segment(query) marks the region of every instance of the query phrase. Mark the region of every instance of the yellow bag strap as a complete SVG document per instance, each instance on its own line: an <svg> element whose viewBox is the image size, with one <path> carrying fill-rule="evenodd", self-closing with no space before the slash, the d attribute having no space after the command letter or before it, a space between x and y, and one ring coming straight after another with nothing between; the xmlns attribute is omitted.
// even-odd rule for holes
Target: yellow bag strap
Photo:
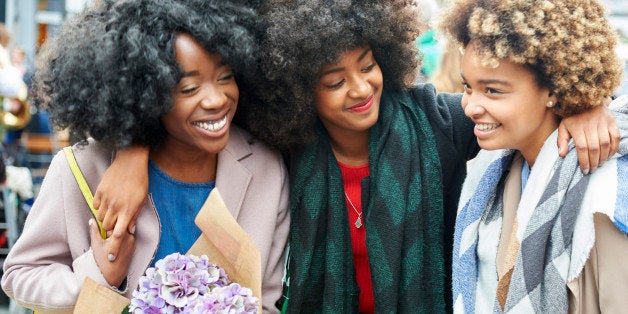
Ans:
<svg viewBox="0 0 628 314"><path fill-rule="evenodd" d="M102 238L106 240L106 232L102 226L102 222L97 219L97 212L93 206L93 196L91 191L81 171L72 151L71 147L66 147L63 149L67 160L78 185L86 201L97 224Z"/></svg>

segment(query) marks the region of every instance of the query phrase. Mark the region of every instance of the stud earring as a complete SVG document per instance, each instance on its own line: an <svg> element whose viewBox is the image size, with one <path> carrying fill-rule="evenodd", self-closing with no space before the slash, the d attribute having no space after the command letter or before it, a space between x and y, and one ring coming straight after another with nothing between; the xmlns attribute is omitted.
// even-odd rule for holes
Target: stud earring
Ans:
<svg viewBox="0 0 628 314"><path fill-rule="evenodd" d="M554 107L554 102L550 100L547 105L548 108L550 108Z"/></svg>

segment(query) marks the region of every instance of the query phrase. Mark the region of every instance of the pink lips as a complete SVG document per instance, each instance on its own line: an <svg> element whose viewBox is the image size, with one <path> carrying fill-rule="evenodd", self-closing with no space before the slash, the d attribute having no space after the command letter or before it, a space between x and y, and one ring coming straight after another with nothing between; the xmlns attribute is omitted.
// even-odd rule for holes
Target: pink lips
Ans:
<svg viewBox="0 0 628 314"><path fill-rule="evenodd" d="M374 99L374 95L370 95L367 99L347 109L347 110L355 112L362 112L367 110L371 108L373 104Z"/></svg>

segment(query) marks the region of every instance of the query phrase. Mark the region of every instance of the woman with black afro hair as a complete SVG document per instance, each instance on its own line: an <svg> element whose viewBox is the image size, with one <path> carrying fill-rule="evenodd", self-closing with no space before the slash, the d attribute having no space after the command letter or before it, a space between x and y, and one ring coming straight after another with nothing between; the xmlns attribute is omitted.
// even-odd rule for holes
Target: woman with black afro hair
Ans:
<svg viewBox="0 0 628 314"><path fill-rule="evenodd" d="M262 105L242 113L251 131L258 137L289 152L291 183L290 201L291 219L288 272L285 294L287 301L277 303L288 313L313 312L339 313L370 312L386 313L431 312L451 312L450 270L454 216L468 160L480 150L473 134L474 123L465 116L460 104L461 94L437 94L431 85L412 86L418 72L417 49L413 42L422 28L416 4L411 1L339 0L261 1L261 12L267 26L262 39L261 70L265 80L258 81L256 91ZM608 147L602 155L587 152L586 138L609 142L608 115L602 108L591 113L572 118L564 123L584 143L583 168L598 164L613 149ZM117 190L114 194L107 190L104 200L126 200L128 191ZM598 144L592 140L588 146L599 150ZM566 150L567 132L562 147ZM598 137L598 119L602 120ZM135 209L136 204L124 205Z"/></svg>
<svg viewBox="0 0 628 314"><path fill-rule="evenodd" d="M185 253L202 234L193 221L214 187L219 190L230 212L259 248L261 264L263 307L266 312L277 312L274 303L281 295L285 248L289 227L287 173L281 155L255 140L245 131L232 124L236 111L248 110L246 100L239 96L252 78L247 76L257 66L259 17L253 9L225 1L129 0L104 0L95 2L63 26L59 34L48 42L41 52L36 79L39 100L49 108L53 121L84 140L70 148L89 188L94 191L119 148L134 144L150 147L149 160L144 161L144 171L148 168L149 200L138 214L136 227L100 237L98 221L94 220L69 164L72 159L63 151L54 157L20 237L5 261L1 287L20 304L38 311L71 312L86 277L129 298L147 267L170 253ZM114 255L110 250L113 241L118 241L119 249Z"/></svg>

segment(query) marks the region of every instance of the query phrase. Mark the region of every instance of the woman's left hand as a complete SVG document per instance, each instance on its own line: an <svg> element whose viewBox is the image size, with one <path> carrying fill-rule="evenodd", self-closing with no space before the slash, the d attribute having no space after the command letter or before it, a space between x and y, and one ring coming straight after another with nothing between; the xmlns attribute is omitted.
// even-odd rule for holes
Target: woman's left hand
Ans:
<svg viewBox="0 0 628 314"><path fill-rule="evenodd" d="M91 247L97 264L106 281L112 286L119 287L127 276L128 271L135 249L135 235L126 233L114 240L120 241L120 248L118 252L119 256L114 259L109 252L110 247L114 239L109 231L108 239L102 239L96 223L93 218L89 220L89 224Z"/></svg>
<svg viewBox="0 0 628 314"><path fill-rule="evenodd" d="M580 168L585 175L596 170L599 166L611 156L616 153L619 145L620 135L619 130L615 122L615 118L605 104L600 105L580 114L565 118L560 122L557 143L559 147L559 154L562 158L567 154L569 143L569 139L573 138L577 152Z"/></svg>

